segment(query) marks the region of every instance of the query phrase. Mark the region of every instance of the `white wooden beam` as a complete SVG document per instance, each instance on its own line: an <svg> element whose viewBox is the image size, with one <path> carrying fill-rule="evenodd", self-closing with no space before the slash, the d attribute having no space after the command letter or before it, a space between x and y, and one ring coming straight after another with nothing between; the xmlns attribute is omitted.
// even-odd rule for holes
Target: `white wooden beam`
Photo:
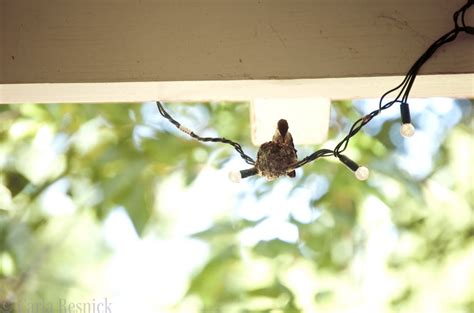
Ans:
<svg viewBox="0 0 474 313"><path fill-rule="evenodd" d="M291 80L243 80L239 81L147 82L110 83L30 84L0 84L0 103L26 103L30 102L43 103L74 102L125 102L155 100L194 100L198 101L215 100L241 100L245 101L257 98L300 98L323 97L333 99L378 98L386 91L396 86L403 80L402 76L388 77L307 79ZM411 93L411 97L461 97L474 98L474 74L458 74L454 75L422 75L417 78Z"/></svg>
<svg viewBox="0 0 474 313"><path fill-rule="evenodd" d="M465 0L367 0L357 1L335 0L76 0L0 0L0 84L146 82L247 80L314 79L403 75L418 57L433 41L453 27L451 15ZM439 51L422 70L423 74L449 74L474 73L474 40L465 35L460 35L459 39ZM474 12L468 12L467 21L472 24ZM181 96L170 92L170 97ZM13 90L7 86L10 97ZM76 91L73 98L81 97ZM68 87L54 86L59 89Z"/></svg>

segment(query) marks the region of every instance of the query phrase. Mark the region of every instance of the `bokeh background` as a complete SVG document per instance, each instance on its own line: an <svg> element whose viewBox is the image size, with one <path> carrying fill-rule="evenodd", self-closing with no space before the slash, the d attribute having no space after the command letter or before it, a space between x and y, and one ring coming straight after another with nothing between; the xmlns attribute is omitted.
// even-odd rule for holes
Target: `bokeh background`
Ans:
<svg viewBox="0 0 474 313"><path fill-rule="evenodd" d="M229 145L197 143L177 130L159 115L154 103L0 105L0 312L12 312L32 303L56 302L60 299L80 303L108 299L113 312L391 312L474 312L474 148L473 101L435 98L411 101L412 119L418 130L413 138L405 139L399 135L399 111L396 105L373 120L351 143L346 155L370 168L371 176L367 182L358 181L350 171L332 158L321 159L298 170L296 179L283 178L270 182L254 176L237 185L228 181L228 171L244 169L246 165ZM250 145L249 103L221 102L217 103L165 103L167 110L180 122L202 135L226 137L241 142L248 154L255 156L257 148ZM349 129L354 120L378 107L376 99L332 103L329 139L322 147L332 148ZM300 158L320 147L298 146Z"/></svg>

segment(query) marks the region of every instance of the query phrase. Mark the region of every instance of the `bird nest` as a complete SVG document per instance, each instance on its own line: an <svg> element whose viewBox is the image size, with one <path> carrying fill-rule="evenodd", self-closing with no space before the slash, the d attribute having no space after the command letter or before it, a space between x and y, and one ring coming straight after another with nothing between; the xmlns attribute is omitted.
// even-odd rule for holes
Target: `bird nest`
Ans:
<svg viewBox="0 0 474 313"><path fill-rule="evenodd" d="M288 170L289 166L297 161L297 157L295 149L291 146L276 142L271 141L265 143L260 146L257 156L257 160L255 166L258 171L259 175L263 176L269 180L272 180L280 176L286 175Z"/></svg>

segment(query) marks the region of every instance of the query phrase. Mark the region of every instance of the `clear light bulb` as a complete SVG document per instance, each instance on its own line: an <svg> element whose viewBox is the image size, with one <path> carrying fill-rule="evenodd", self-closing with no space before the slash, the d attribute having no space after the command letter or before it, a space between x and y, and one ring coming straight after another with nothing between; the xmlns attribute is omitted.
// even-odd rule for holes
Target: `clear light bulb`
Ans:
<svg viewBox="0 0 474 313"><path fill-rule="evenodd" d="M240 171L230 171L228 176L231 181L235 183L240 183L240 182L242 178Z"/></svg>
<svg viewBox="0 0 474 313"><path fill-rule="evenodd" d="M415 130L414 126L410 123L404 123L406 124L402 124L400 130L400 134L404 137L411 137L414 135L415 131Z"/></svg>
<svg viewBox="0 0 474 313"><path fill-rule="evenodd" d="M370 172L368 168L363 166L359 166L355 172L355 175L357 179L363 181L368 179Z"/></svg>

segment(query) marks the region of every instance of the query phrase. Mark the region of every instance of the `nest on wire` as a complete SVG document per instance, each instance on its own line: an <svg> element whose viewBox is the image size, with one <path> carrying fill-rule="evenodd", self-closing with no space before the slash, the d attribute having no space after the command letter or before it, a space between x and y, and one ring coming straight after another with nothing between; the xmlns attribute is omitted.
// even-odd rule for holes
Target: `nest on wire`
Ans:
<svg viewBox="0 0 474 313"><path fill-rule="evenodd" d="M297 161L297 157L296 150L291 146L280 143L278 142L270 141L261 145L258 152L255 167L258 171L259 175L264 177L268 180L272 180L278 178L276 177L287 175L287 170L289 165L293 164Z"/></svg>

